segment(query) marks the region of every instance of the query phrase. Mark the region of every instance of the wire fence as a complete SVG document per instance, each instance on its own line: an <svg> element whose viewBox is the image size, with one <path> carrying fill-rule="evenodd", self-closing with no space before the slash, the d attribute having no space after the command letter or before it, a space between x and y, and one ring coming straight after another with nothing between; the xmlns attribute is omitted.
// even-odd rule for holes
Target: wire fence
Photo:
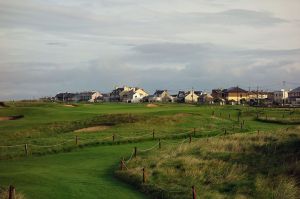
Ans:
<svg viewBox="0 0 300 199"><path fill-rule="evenodd" d="M140 130L141 133L133 132L136 134L132 136L123 135L120 133L113 133L111 135L104 137L91 137L77 136L72 138L68 138L62 142L51 144L24 143L12 145L0 145L0 158L19 156L23 154L28 155L37 153L38 154L50 152L53 150L57 151L62 150L69 150L76 147L82 147L87 145L98 144L111 144L116 143L120 144L123 143L144 141L151 140L156 140L161 139L162 142L170 144L180 144L179 142L174 140L193 136L193 139L199 139L205 137L207 138L210 137L220 136L239 132L245 128L244 120L242 120L237 124L232 124L232 127L228 126L225 127L220 125L219 127L212 126L210 127L206 125L202 127L198 128L182 128L174 129L168 132L163 130L151 129L147 130L143 129ZM214 111L212 115L217 115ZM173 133L178 131L180 133Z"/></svg>

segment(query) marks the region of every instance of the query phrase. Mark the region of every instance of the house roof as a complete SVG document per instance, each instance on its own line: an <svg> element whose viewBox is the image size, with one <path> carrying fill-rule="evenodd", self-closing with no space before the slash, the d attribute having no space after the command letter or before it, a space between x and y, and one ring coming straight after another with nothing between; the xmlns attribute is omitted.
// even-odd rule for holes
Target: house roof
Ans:
<svg viewBox="0 0 300 199"><path fill-rule="evenodd" d="M71 98L75 96L75 94L73 93L69 93L65 92L67 93L59 93L54 97L59 98Z"/></svg>
<svg viewBox="0 0 300 199"><path fill-rule="evenodd" d="M243 93L247 93L247 91L243 89L242 89L239 87L231 87L229 88L224 90L224 92L233 93L233 92L236 93L236 92Z"/></svg>
<svg viewBox="0 0 300 199"><path fill-rule="evenodd" d="M155 95L160 95L165 91L167 90L156 90L154 94Z"/></svg>
<svg viewBox="0 0 300 199"><path fill-rule="evenodd" d="M290 93L293 92L300 92L300 87L298 87L290 91Z"/></svg>
<svg viewBox="0 0 300 199"><path fill-rule="evenodd" d="M199 96L202 94L202 91L194 91L194 95L195 94ZM192 92L190 91L189 91L185 93L186 96L190 94Z"/></svg>

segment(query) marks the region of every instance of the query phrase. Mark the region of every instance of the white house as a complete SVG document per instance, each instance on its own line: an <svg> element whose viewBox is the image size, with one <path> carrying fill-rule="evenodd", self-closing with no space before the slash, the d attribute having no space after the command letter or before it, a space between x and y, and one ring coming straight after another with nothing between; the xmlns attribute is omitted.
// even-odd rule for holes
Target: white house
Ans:
<svg viewBox="0 0 300 199"><path fill-rule="evenodd" d="M122 95L122 100L123 102L136 103L142 102L143 98L149 95L148 94L148 93L142 89L140 88L134 88L136 89L131 89L133 90L128 91Z"/></svg>
<svg viewBox="0 0 300 199"><path fill-rule="evenodd" d="M281 105L284 104L288 103L288 91L287 91L283 89L279 90L281 91L274 91L274 102L275 102Z"/></svg>

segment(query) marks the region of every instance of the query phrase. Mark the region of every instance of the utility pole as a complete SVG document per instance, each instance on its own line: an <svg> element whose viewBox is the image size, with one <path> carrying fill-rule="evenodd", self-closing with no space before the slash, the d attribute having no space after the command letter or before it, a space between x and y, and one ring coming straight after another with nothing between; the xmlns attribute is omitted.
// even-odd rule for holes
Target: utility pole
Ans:
<svg viewBox="0 0 300 199"><path fill-rule="evenodd" d="M259 96L258 91L259 93L259 87L257 85L257 105L259 105Z"/></svg>
<svg viewBox="0 0 300 199"><path fill-rule="evenodd" d="M248 98L250 104L250 91L251 87L249 85L248 90Z"/></svg>
<svg viewBox="0 0 300 199"><path fill-rule="evenodd" d="M282 102L284 106L285 104L285 99L286 95L285 97L285 91L286 81L283 81L283 97Z"/></svg>
<svg viewBox="0 0 300 199"><path fill-rule="evenodd" d="M192 100L194 103L194 87L192 87Z"/></svg>
<svg viewBox="0 0 300 199"><path fill-rule="evenodd" d="M239 97L238 84L236 88L237 90L237 104L239 104L239 99L238 101Z"/></svg>

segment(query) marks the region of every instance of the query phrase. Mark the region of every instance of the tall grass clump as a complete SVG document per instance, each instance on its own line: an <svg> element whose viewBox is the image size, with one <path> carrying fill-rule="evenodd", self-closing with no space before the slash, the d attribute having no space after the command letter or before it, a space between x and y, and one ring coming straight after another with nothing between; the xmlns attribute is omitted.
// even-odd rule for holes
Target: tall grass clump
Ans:
<svg viewBox="0 0 300 199"><path fill-rule="evenodd" d="M191 143L186 142L172 145L164 143L162 149L158 149L145 153L139 153L137 157L131 160L127 165L128 169L121 171L116 171L116 175L122 179L135 185L143 191L151 194L157 198L167 198L178 199L191 198L191 186L196 186L198 198L280 198L297 199L299 194L299 170L300 166L298 162L300 155L300 132L295 128L290 131L262 132L259 134L238 134L207 138L203 138L195 140ZM145 168L147 172L147 183L141 183L142 175L141 168Z"/></svg>

